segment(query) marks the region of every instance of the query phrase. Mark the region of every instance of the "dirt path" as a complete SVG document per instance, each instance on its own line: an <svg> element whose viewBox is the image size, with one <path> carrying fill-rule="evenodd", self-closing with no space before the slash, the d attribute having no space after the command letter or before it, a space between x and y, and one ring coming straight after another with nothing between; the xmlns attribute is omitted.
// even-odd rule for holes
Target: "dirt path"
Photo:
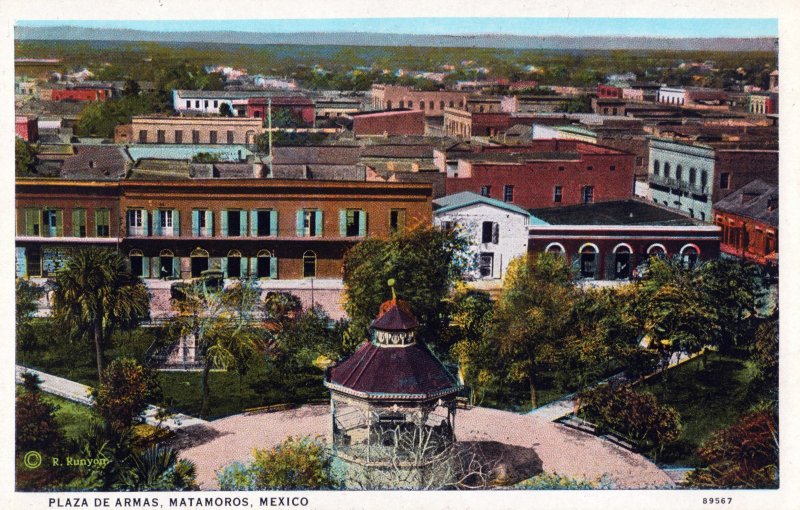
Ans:
<svg viewBox="0 0 800 510"><path fill-rule="evenodd" d="M543 470L581 479L596 480L605 475L619 488L638 488L658 486L673 486L670 477L643 456L630 452L598 437L582 433L538 417L482 408L475 408L467 411L459 411L456 420L456 435L459 441L492 441L533 449L541 460ZM209 422L208 441L183 450L181 456L196 462L199 482L204 489L217 489L215 471L235 461L248 462L253 449L270 447L291 435L327 435L330 425L329 406L305 406L299 409L275 413L252 415L237 415Z"/></svg>

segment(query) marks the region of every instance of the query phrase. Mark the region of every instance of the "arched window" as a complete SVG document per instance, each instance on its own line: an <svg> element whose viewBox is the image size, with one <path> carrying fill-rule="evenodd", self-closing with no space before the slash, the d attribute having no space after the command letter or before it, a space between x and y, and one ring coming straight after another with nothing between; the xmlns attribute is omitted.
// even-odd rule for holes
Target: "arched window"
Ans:
<svg viewBox="0 0 800 510"><path fill-rule="evenodd" d="M316 270L317 256L314 251L309 250L304 252L303 257L303 278L316 278Z"/></svg>
<svg viewBox="0 0 800 510"><path fill-rule="evenodd" d="M230 278L238 278L242 277L242 255L240 251L236 250L230 250L227 255L226 260L226 266L225 277Z"/></svg>
<svg viewBox="0 0 800 510"><path fill-rule="evenodd" d="M689 180L690 184L695 184L696 180L696 170L694 167L690 167L689 174Z"/></svg>
<svg viewBox="0 0 800 510"><path fill-rule="evenodd" d="M173 251L166 249L160 251L159 256L159 278L164 279L174 276L175 270L175 261Z"/></svg>
<svg viewBox="0 0 800 510"><path fill-rule="evenodd" d="M580 248L580 266L581 276L584 278L594 278L597 270L597 263L599 250L597 246L588 242Z"/></svg>
<svg viewBox="0 0 800 510"><path fill-rule="evenodd" d="M277 262L274 258L274 256L269 250L261 250L257 253L256 262L256 277L261 278L268 278L272 277L273 271L272 272L273 266Z"/></svg>
<svg viewBox="0 0 800 510"><path fill-rule="evenodd" d="M654 170L654 175L658 176L659 174L660 176L660 164L659 160L655 159L654 162L653 168Z"/></svg>
<svg viewBox="0 0 800 510"><path fill-rule="evenodd" d="M430 101L429 102L429 109L432 110L434 109L434 101L432 100Z"/></svg>
<svg viewBox="0 0 800 510"><path fill-rule="evenodd" d="M563 245L556 242L548 244L544 252L560 255L565 255L566 251Z"/></svg>
<svg viewBox="0 0 800 510"><path fill-rule="evenodd" d="M205 250L198 247L193 250L190 255L191 263L191 277L196 278L202 276L202 272L208 270L209 266L209 253Z"/></svg>
<svg viewBox="0 0 800 510"><path fill-rule="evenodd" d="M425 108L425 102L423 101L419 101L419 108L420 110L424 110Z"/></svg>
<svg viewBox="0 0 800 510"><path fill-rule="evenodd" d="M631 277L632 255L632 250L631 246L625 243L621 243L614 248L614 260L615 258L614 275L614 279L628 279Z"/></svg>
<svg viewBox="0 0 800 510"><path fill-rule="evenodd" d="M680 253L681 261L685 267L690 268L694 267L697 263L700 255L699 247L693 244L688 244L682 247Z"/></svg>
<svg viewBox="0 0 800 510"><path fill-rule="evenodd" d="M708 182L708 174L706 170L702 170L701 173L701 185L704 189L707 186Z"/></svg>
<svg viewBox="0 0 800 510"><path fill-rule="evenodd" d="M142 277L150 275L145 273L145 260L142 250L134 249L129 252L129 257L131 272L134 276Z"/></svg>
<svg viewBox="0 0 800 510"><path fill-rule="evenodd" d="M400 108L404 108L405 103L403 102L405 101L401 100L399 102L399 106Z"/></svg>
<svg viewBox="0 0 800 510"><path fill-rule="evenodd" d="M387 102L387 109L392 109L392 102L393 101L389 100Z"/></svg>
<svg viewBox="0 0 800 510"><path fill-rule="evenodd" d="M664 245L657 243L650 246L647 251L648 256L651 257L665 258L667 255L667 251Z"/></svg>
<svg viewBox="0 0 800 510"><path fill-rule="evenodd" d="M452 108L454 107L454 101L451 100L449 103L449 107Z"/></svg>
<svg viewBox="0 0 800 510"><path fill-rule="evenodd" d="M682 178L682 167L681 165L677 165L676 170L676 180L680 181Z"/></svg>
<svg viewBox="0 0 800 510"><path fill-rule="evenodd" d="M669 178L671 173L670 170L671 170L669 161L664 164L664 177Z"/></svg>
<svg viewBox="0 0 800 510"><path fill-rule="evenodd" d="M445 101L441 100L439 106L441 111L442 110L445 108Z"/></svg>

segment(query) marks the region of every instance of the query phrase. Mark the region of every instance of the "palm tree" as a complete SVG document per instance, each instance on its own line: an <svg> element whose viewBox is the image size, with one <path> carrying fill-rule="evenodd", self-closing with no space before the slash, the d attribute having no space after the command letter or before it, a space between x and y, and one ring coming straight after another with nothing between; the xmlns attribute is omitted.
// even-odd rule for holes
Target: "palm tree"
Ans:
<svg viewBox="0 0 800 510"><path fill-rule="evenodd" d="M89 338L94 342L99 379L105 366L104 349L114 329L133 329L142 321L149 318L149 294L143 282L127 270L124 257L117 253L106 249L89 248L76 252L56 274L53 305L55 319L68 329L72 338Z"/></svg>

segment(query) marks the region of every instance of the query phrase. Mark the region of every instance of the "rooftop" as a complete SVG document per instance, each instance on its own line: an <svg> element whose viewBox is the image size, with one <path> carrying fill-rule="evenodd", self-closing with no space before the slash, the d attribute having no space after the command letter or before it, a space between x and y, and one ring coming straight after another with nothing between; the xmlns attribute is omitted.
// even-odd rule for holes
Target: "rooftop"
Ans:
<svg viewBox="0 0 800 510"><path fill-rule="evenodd" d="M548 224L528 211L518 206L495 199L487 197L468 191L464 191L433 200L435 214L439 214L471 206L477 204L485 204L525 216L529 217L530 224L539 225Z"/></svg>
<svg viewBox="0 0 800 510"><path fill-rule="evenodd" d="M703 224L698 221L672 211L666 208L638 200L632 200L606 202L529 210L533 215L552 225L614 225L669 226L690 226Z"/></svg>
<svg viewBox="0 0 800 510"><path fill-rule="evenodd" d="M714 209L750 218L777 227L779 219L778 204L778 185L766 183L758 178L714 204Z"/></svg>

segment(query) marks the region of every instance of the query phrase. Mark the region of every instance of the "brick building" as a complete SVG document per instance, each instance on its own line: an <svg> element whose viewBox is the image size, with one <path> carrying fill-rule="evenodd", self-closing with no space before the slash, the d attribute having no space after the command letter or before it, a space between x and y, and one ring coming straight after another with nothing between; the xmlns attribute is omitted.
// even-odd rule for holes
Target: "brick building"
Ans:
<svg viewBox="0 0 800 510"><path fill-rule="evenodd" d="M396 110L355 113L349 115L353 122L351 131L357 136L416 135L423 135L425 131L425 117L423 112L419 110L400 109Z"/></svg>
<svg viewBox="0 0 800 510"><path fill-rule="evenodd" d="M310 99L302 97L287 97L278 96L269 98L262 97L248 98L246 105L246 117L264 119L265 124L268 114L268 103L271 102L272 113L273 117L280 112L286 112L297 121L298 125L288 127L313 127L315 120L315 107L314 102Z"/></svg>
<svg viewBox="0 0 800 510"><path fill-rule="evenodd" d="M580 205L558 208L536 209L531 211L532 215L546 223L542 225L533 223L529 227L529 254L551 252L568 256L573 267L584 279L607 280L626 280L635 276L640 266L648 261L650 256L669 257L679 257L686 264L693 264L699 260L711 260L717 258L720 252L720 227L706 225L658 206L637 200L628 200L598 204Z"/></svg>
<svg viewBox="0 0 800 510"><path fill-rule="evenodd" d="M778 185L767 183L761 180L754 180L728 196L714 204L714 223L721 228L721 252L765 266L777 268L778 260L778 225L779 221L778 200Z"/></svg>
<svg viewBox="0 0 800 510"><path fill-rule="evenodd" d="M115 143L162 144L223 144L227 145L242 144L253 145L257 136L263 131L262 120L254 118L224 117L173 117L152 115L133 117L131 124L116 126L114 139Z"/></svg>
<svg viewBox="0 0 800 510"><path fill-rule="evenodd" d="M434 161L441 172L447 173L446 194L469 191L515 204L525 208L560 207L576 204L628 199L633 193L635 156L615 149L573 140L555 140L536 140L526 146L490 147L474 146L457 150L434 150Z"/></svg>
<svg viewBox="0 0 800 510"><path fill-rule="evenodd" d="M408 87L379 84L373 84L369 94L369 104L372 110L383 110L395 108L406 108L423 111L426 117L443 116L445 108L465 108L466 103L469 96L467 93L454 91L425 91L415 90Z"/></svg>
<svg viewBox="0 0 800 510"><path fill-rule="evenodd" d="M610 98L621 99L623 96L623 88L618 86L603 84L597 84L597 98Z"/></svg>
<svg viewBox="0 0 800 510"><path fill-rule="evenodd" d="M36 142L38 139L38 117L32 116L19 116L15 116L15 132L18 137L28 142Z"/></svg>
<svg viewBox="0 0 800 510"><path fill-rule="evenodd" d="M113 91L112 87L76 87L74 88L54 88L50 93L50 100L57 101L104 101L112 97Z"/></svg>

